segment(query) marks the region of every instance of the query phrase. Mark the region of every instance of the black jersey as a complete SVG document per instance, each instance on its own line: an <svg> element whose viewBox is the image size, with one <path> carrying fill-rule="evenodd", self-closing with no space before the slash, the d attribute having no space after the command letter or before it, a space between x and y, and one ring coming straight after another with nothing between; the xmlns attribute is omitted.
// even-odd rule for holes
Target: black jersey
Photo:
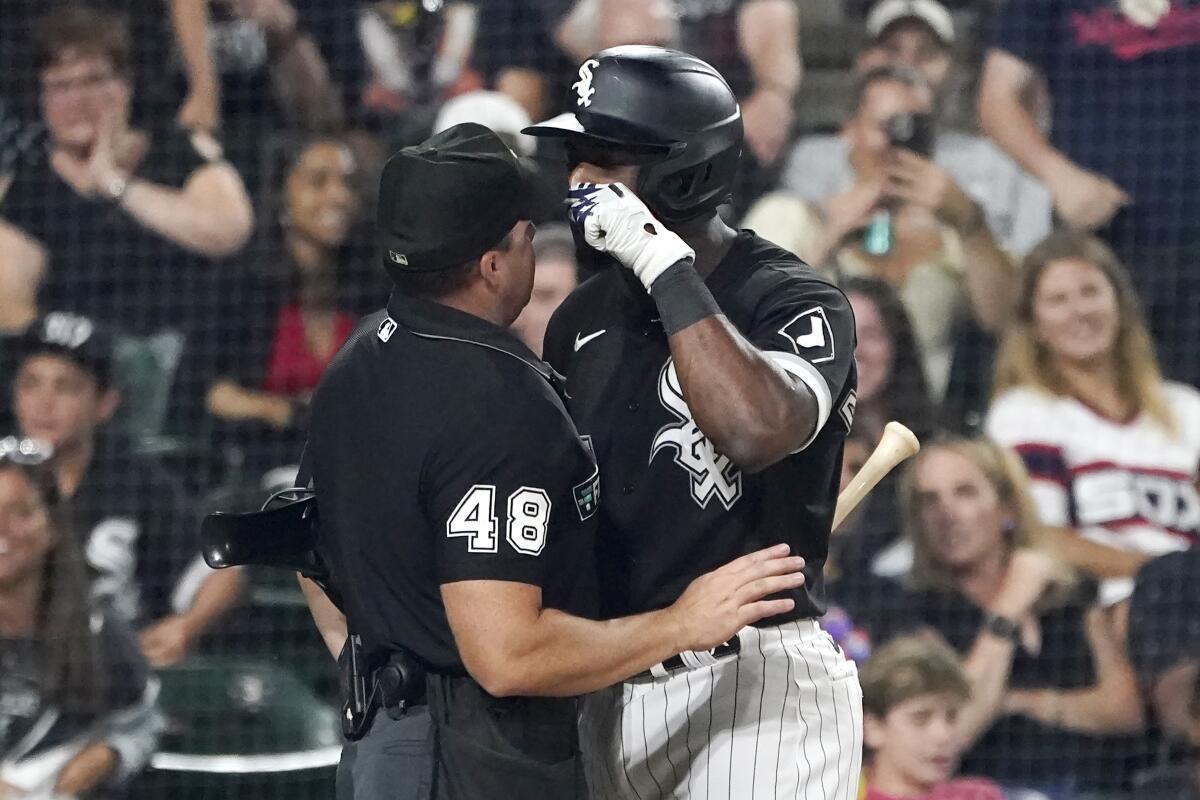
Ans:
<svg viewBox="0 0 1200 800"><path fill-rule="evenodd" d="M350 620L373 656L404 646L438 673L462 674L464 669L442 606L440 585L463 580L507 580L540 586L544 605L583 615L594 614L593 534L599 499L598 470L590 450L576 430L554 386L555 374L509 333L475 316L432 302L395 295L385 311L366 318L327 369L314 397L309 446L321 517L322 545L327 548L335 583L342 590Z"/></svg>
<svg viewBox="0 0 1200 800"><path fill-rule="evenodd" d="M568 406L580 432L592 440L606 492L597 535L604 614L637 613L671 604L692 579L750 551L785 541L806 561L804 587L794 591L795 609L787 617L767 619L763 624L819 615L825 607L822 577L838 483L843 444L852 419L855 401L854 322L846 295L792 255L748 231L741 234L705 282L727 318L752 343L812 390L819 403L818 432L801 450L757 474L746 474L714 448L693 420L682 393L665 334L647 295L613 267L585 282L558 309L547 328L545 359L567 377Z"/></svg>

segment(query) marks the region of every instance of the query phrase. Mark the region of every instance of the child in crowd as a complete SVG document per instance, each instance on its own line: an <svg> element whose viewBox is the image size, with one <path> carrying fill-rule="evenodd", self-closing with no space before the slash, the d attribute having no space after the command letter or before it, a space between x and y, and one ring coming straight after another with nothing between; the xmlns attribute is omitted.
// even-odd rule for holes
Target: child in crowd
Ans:
<svg viewBox="0 0 1200 800"><path fill-rule="evenodd" d="M868 757L860 792L866 800L1003 800L1004 796L997 785L985 779L953 778L965 742L958 733L957 716L971 695L968 683L956 654L945 644L931 637L908 636L896 638L876 651L860 672L863 691L865 745Z"/></svg>

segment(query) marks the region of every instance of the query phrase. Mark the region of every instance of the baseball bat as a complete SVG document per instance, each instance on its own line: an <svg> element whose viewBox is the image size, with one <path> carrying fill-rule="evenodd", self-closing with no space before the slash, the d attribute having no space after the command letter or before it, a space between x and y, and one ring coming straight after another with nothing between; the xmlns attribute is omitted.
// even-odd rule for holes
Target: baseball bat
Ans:
<svg viewBox="0 0 1200 800"><path fill-rule="evenodd" d="M844 520L873 488L896 466L919 451L921 443L908 428L896 421L889 421L885 427L879 443L872 452L864 464L837 498L832 528L837 529Z"/></svg>

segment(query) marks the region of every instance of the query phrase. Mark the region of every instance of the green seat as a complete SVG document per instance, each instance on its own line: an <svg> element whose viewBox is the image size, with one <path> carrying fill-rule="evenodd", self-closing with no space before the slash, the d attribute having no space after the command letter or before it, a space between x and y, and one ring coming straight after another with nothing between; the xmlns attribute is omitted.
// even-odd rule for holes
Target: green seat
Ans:
<svg viewBox="0 0 1200 800"><path fill-rule="evenodd" d="M160 702L169 724L149 770L137 780L133 795L140 798L168 797L174 800L197 798L332 798L333 782L342 742L338 713L289 670L273 664L244 658L198 657L161 672L162 686Z"/></svg>
<svg viewBox="0 0 1200 800"><path fill-rule="evenodd" d="M175 374L184 348L184 337L171 331L143 337L119 336L115 344L113 357L115 381L122 394L122 400L115 423L118 430L135 440L160 435L165 428Z"/></svg>

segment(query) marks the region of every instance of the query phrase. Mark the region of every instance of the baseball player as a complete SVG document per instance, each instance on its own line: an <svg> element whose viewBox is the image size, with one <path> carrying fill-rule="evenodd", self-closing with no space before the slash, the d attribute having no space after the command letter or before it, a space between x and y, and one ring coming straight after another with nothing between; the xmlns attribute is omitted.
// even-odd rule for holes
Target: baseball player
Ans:
<svg viewBox="0 0 1200 800"><path fill-rule="evenodd" d="M802 584L801 562L777 546L740 558L693 583L669 609L603 622L580 616L594 613L593 532L601 494L591 445L578 435L557 391L555 374L507 330L531 296L533 267L529 180L512 152L486 127L464 123L396 154L383 169L378 210L384 263L397 287L385 310L367 318L331 363L315 395L308 450L320 517L322 548L371 677L352 772L354 798L565 800L582 796L576 757L576 707L572 696L612 684L688 648L714 647L749 621L792 610L793 597L761 598Z"/></svg>
<svg viewBox="0 0 1200 800"><path fill-rule="evenodd" d="M564 139L571 177L570 216L584 256L599 254L609 265L578 288L555 313L546 335L544 357L567 378L567 404L578 429L593 445L607 489L597 531L604 612L620 616L669 606L697 574L782 536L805 558L806 583L785 594L796 601L793 610L756 623L711 652L686 653L586 700L581 717L581 741L590 789L601 798L796 798L846 800L855 797L861 750L861 694L855 669L815 621L826 609L822 578L845 438L855 406L854 322L844 294L792 254L752 234L727 227L716 211L728 198L743 144L739 107L722 76L700 59L658 47L618 47L585 60L572 87L569 112L524 132Z"/></svg>

